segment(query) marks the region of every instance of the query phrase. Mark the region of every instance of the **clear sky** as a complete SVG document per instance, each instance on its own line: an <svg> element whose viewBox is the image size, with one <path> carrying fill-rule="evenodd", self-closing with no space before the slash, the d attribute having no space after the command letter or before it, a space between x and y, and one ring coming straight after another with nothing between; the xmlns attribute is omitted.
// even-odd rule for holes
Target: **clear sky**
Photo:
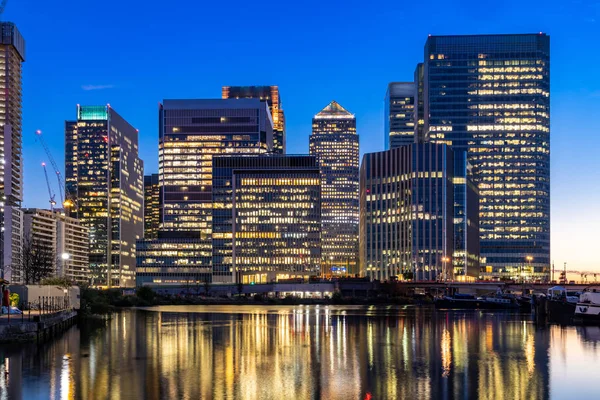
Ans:
<svg viewBox="0 0 600 400"><path fill-rule="evenodd" d="M423 47L428 34L532 33L543 31L551 35L552 258L559 267L566 261L570 269L600 270L600 43L600 0L560 1L556 0L356 1L215 1L177 0L169 2L130 0L74 1L11 0L2 18L16 23L26 41L26 61L24 65L23 146L25 165L24 207L48 207L41 162L48 160L40 144L35 142L34 131L41 128L60 167L64 165L64 120L75 118L77 104L109 104L140 131L140 152L147 173L157 172L157 104L164 98L219 98L221 85L278 85L286 115L288 153L307 153L312 116L334 99L356 115L362 153L383 150L383 99L388 81L411 80L416 63L423 60Z"/></svg>

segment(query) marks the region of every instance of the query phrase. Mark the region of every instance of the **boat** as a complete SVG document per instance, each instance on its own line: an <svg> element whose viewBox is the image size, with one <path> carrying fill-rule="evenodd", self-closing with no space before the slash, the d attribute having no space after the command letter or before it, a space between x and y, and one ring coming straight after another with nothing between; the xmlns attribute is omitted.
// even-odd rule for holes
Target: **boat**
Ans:
<svg viewBox="0 0 600 400"><path fill-rule="evenodd" d="M554 286L547 290L546 312L550 321L562 323L569 323L573 318L577 304L579 300L579 293L574 291L567 291L563 286Z"/></svg>
<svg viewBox="0 0 600 400"><path fill-rule="evenodd" d="M435 299L434 304L436 308L445 309L495 309L497 310L518 309L519 305L514 298L507 298L500 294L490 297L476 297L472 295L455 293L453 296L443 296Z"/></svg>
<svg viewBox="0 0 600 400"><path fill-rule="evenodd" d="M590 322L600 324L600 293L595 289L591 291L586 291L582 293L576 305L574 318L582 322L586 323Z"/></svg>

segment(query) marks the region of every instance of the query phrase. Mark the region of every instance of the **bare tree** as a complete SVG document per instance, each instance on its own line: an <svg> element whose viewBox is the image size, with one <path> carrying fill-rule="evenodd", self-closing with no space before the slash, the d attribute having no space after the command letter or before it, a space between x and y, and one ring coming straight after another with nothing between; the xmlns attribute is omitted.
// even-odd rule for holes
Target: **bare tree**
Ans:
<svg viewBox="0 0 600 400"><path fill-rule="evenodd" d="M22 273L24 284L38 284L44 279L52 275L54 271L54 267L53 262L54 258L52 249L38 240L35 240L31 238L26 238L23 245L22 252L22 257L21 261L22 265Z"/></svg>

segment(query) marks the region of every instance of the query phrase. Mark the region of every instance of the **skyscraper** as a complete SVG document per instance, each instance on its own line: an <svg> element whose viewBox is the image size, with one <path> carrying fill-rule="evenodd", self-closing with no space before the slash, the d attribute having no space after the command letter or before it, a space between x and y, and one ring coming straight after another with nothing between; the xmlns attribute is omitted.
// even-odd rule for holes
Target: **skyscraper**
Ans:
<svg viewBox="0 0 600 400"><path fill-rule="evenodd" d="M322 226L322 248L323 268L325 275L330 275L332 271L354 275L358 273L359 166L359 137L356 132L356 123L355 116L346 110L336 102L334 100L314 116L312 124L312 134L310 138L310 155L315 156L321 172Z"/></svg>
<svg viewBox="0 0 600 400"><path fill-rule="evenodd" d="M424 63L418 63L414 73L414 81L416 92L414 113L415 142L420 143L424 143L424 134L423 130L425 117L424 116Z"/></svg>
<svg viewBox="0 0 600 400"><path fill-rule="evenodd" d="M14 23L8 22L1 22L2 38L0 45L0 80L2 84L2 96L0 96L0 157L1 161L0 166L0 208L2 212L0 231L1 275L8 280L16 283L21 281L21 275L20 266L23 230L23 222L20 207L23 194L22 155L22 64L25 60L25 42Z"/></svg>
<svg viewBox="0 0 600 400"><path fill-rule="evenodd" d="M366 275L372 279L387 280L395 278L421 280L450 279L453 273L451 261L454 246L453 233L453 196L454 160L452 150L445 145L427 144L411 144L381 152L365 154L361 165L360 186L361 199L360 218L360 241L361 275Z"/></svg>
<svg viewBox="0 0 600 400"><path fill-rule="evenodd" d="M273 124L273 153L282 154L286 154L286 144L285 117L280 98L278 86L224 86L222 89L222 99L256 98L267 102L272 116Z"/></svg>
<svg viewBox="0 0 600 400"><path fill-rule="evenodd" d="M528 279L549 280L550 232L550 43L548 35L541 34L452 36L430 36L425 44L424 96L425 133L429 141L448 143L456 150L467 150L467 161L473 166L473 179L480 192L480 224L482 267L482 276L516 277L523 269ZM534 262L526 262L530 256Z"/></svg>
<svg viewBox="0 0 600 400"><path fill-rule="evenodd" d="M273 141L273 122L266 102L255 99L192 99L188 100L164 100L159 107L159 169L160 191L160 228L157 241L138 241L137 248L148 257L138 257L138 284L178 284L203 282L211 279L212 266L212 220L213 216L212 189L213 156L224 154L264 154L272 151Z"/></svg>
<svg viewBox="0 0 600 400"><path fill-rule="evenodd" d="M90 271L95 284L126 287L135 285L135 242L143 236L143 163L138 156L138 131L109 106L77 106L77 121L65 121L66 150L65 155L66 190L74 199L75 204L70 214L81 221L82 225L89 229L90 247Z"/></svg>
<svg viewBox="0 0 600 400"><path fill-rule="evenodd" d="M415 125L414 117L415 115L415 99L416 91L414 82L393 82L388 85L384 101L385 149L395 148L404 145L414 143Z"/></svg>
<svg viewBox="0 0 600 400"><path fill-rule="evenodd" d="M157 238L158 234L160 219L160 206L159 176L158 174L144 175L144 239L150 240Z"/></svg>
<svg viewBox="0 0 600 400"><path fill-rule="evenodd" d="M306 279L320 274L321 252L321 189L320 172L314 157L298 155L290 156L277 155L245 156L228 155L213 158L213 280L222 282L265 283L293 278Z"/></svg>

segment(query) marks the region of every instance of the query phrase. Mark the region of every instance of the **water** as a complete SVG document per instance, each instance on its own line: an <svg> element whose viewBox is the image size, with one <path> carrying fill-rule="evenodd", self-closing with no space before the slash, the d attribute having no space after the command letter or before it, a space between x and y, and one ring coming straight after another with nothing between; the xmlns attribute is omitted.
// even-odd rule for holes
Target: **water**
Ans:
<svg viewBox="0 0 600 400"><path fill-rule="evenodd" d="M309 306L170 306L119 313L112 320L73 328L60 337L44 345L0 346L0 399L362 399L468 399L542 399L597 398L600 391L600 327L535 327L528 315L484 312L439 312L429 309L395 307Z"/></svg>

